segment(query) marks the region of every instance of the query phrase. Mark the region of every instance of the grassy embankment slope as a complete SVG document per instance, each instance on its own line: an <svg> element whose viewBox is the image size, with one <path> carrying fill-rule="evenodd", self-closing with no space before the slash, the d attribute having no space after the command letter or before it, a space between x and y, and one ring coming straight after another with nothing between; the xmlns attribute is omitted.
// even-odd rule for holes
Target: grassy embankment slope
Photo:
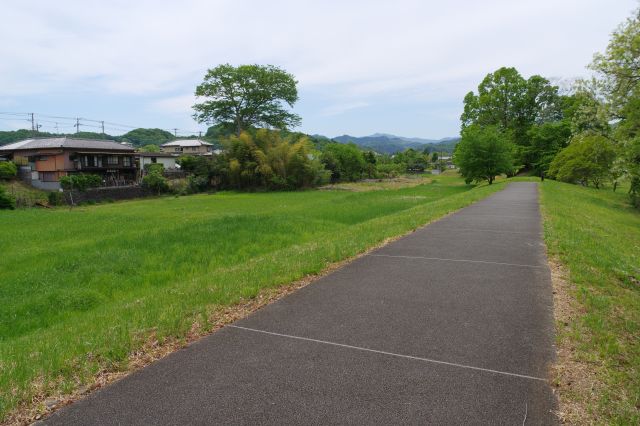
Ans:
<svg viewBox="0 0 640 426"><path fill-rule="evenodd" d="M556 373L561 404L568 412L568 420L577 424L585 422L604 424L640 424L640 213L629 206L625 191L598 190L546 180L541 187L541 198L545 220L545 238L551 257L559 260L567 270L570 298L569 312L555 312L565 318L557 324L560 368Z"/></svg>
<svg viewBox="0 0 640 426"><path fill-rule="evenodd" d="M11 181L0 181L0 187L2 188L16 200L16 207L20 208L23 207L31 207L38 203L46 203L47 199L47 193L43 191L36 189L17 180Z"/></svg>
<svg viewBox="0 0 640 426"><path fill-rule="evenodd" d="M99 371L125 370L129 355L148 341L152 332L159 340L185 337L195 321L206 331L214 314L223 308L254 297L261 292L321 271L331 264L362 252L389 237L401 234L504 188L502 184L472 188L456 177L438 176L430 183L408 188L363 192L317 191L252 194L226 193L175 198L169 197L80 208L0 212L0 390L0 419L31 398L68 392L82 384L92 382Z"/></svg>

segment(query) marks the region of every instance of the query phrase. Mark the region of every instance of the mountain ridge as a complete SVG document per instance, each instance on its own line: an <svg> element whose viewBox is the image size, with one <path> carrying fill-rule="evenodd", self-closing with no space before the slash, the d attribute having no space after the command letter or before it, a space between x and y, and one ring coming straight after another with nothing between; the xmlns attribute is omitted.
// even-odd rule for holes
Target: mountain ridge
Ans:
<svg viewBox="0 0 640 426"><path fill-rule="evenodd" d="M370 149L385 154L391 154L405 150L410 148L418 150L428 150L428 152L438 151L451 153L460 139L459 137L447 137L439 139L431 139L412 137L405 137L384 133L375 133L368 136L358 137L345 134L331 139L341 143L353 143L361 147Z"/></svg>

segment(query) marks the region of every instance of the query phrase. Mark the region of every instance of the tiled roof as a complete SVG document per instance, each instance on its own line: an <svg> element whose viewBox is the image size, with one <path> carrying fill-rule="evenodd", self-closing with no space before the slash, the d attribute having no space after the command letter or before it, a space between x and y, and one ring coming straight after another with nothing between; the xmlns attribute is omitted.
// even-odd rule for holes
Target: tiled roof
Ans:
<svg viewBox="0 0 640 426"><path fill-rule="evenodd" d="M186 147L209 146L213 144L211 144L200 140L194 139L191 139L187 140L178 140L166 143L161 145L163 147L174 147L172 146L181 147Z"/></svg>
<svg viewBox="0 0 640 426"><path fill-rule="evenodd" d="M62 148L97 150L111 150L128 151L133 152L135 148L118 143L112 140L103 140L77 139L64 137L58 138L38 138L28 139L6 145L0 146L0 151L28 150L33 149Z"/></svg>

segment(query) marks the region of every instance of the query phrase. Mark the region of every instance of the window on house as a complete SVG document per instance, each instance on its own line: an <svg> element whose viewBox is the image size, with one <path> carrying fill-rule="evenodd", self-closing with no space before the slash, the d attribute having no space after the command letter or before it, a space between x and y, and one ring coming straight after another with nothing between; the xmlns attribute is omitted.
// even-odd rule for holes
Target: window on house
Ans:
<svg viewBox="0 0 640 426"><path fill-rule="evenodd" d="M39 180L43 182L52 182L57 180L56 177L56 173L54 172L39 172Z"/></svg>
<svg viewBox="0 0 640 426"><path fill-rule="evenodd" d="M175 150L177 152L178 152L182 149L180 147L176 147Z"/></svg>
<svg viewBox="0 0 640 426"><path fill-rule="evenodd" d="M123 166L126 167L130 167L131 165L131 157L123 157Z"/></svg>
<svg viewBox="0 0 640 426"><path fill-rule="evenodd" d="M155 164L156 162L157 164L157 158L155 157L151 157L151 163Z"/></svg>
<svg viewBox="0 0 640 426"><path fill-rule="evenodd" d="M91 155L84 155L82 159L83 166L88 167L96 167L96 166L100 167L101 165L101 157L99 157Z"/></svg>
<svg viewBox="0 0 640 426"><path fill-rule="evenodd" d="M107 159L107 164L110 165L118 165L119 163L118 157L116 156L108 156Z"/></svg>

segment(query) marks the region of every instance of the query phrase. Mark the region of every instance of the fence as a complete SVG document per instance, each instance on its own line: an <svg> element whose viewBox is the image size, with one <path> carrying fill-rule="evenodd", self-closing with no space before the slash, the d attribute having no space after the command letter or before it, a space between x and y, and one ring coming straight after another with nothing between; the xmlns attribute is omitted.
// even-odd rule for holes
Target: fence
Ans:
<svg viewBox="0 0 640 426"><path fill-rule="evenodd" d="M76 204L91 202L98 202L122 200L140 198L151 194L143 188L139 186L121 186L119 187L114 187L94 188L83 191L78 191L76 190L63 192L65 200L68 204Z"/></svg>

